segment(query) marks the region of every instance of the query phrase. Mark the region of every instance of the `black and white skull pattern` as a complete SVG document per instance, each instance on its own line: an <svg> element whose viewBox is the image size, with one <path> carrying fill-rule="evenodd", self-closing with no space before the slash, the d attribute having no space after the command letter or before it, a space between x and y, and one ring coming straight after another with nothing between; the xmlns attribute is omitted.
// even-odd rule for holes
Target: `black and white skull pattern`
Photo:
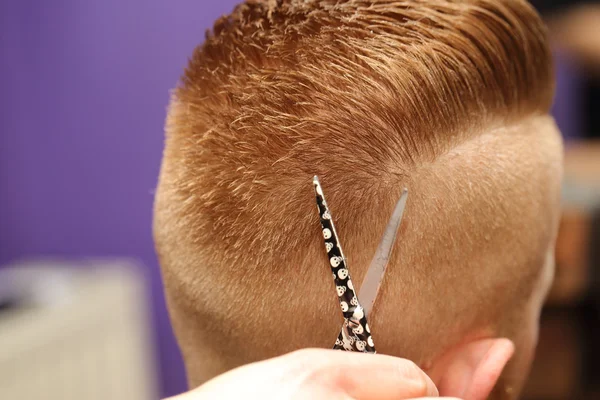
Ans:
<svg viewBox="0 0 600 400"><path fill-rule="evenodd" d="M314 183L320 220L327 253L340 305L344 318L343 327L338 338L335 343L334 349L371 353L375 353L375 347L368 326L366 317L357 297L354 288L347 266L347 262L342 250L333 222L331 214L324 197L322 189L316 177Z"/></svg>

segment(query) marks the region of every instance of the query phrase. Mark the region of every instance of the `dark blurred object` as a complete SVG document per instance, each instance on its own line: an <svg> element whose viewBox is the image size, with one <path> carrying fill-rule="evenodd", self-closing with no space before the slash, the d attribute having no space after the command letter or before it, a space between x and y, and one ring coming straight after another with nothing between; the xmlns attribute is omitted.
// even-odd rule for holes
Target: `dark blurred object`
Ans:
<svg viewBox="0 0 600 400"><path fill-rule="evenodd" d="M559 400L600 399L600 279L600 183L600 141L592 142L571 143L567 148L565 159L565 180L563 194L563 212L556 248L556 275L554 284L547 301L547 306L542 316L539 345L524 398L528 400Z"/></svg>
<svg viewBox="0 0 600 400"><path fill-rule="evenodd" d="M581 396L582 387L581 382L583 359L583 355L580 324L578 318L568 311L564 310L545 312L543 315L537 352L525 394L527 400L557 400L574 399Z"/></svg>
<svg viewBox="0 0 600 400"><path fill-rule="evenodd" d="M600 325L598 317L598 307L592 303L584 302L574 308L568 307L546 309L542 315L539 342L528 383L524 395L525 400L584 400L600 399L593 395L600 392L599 379L599 348L598 338L600 334Z"/></svg>
<svg viewBox="0 0 600 400"><path fill-rule="evenodd" d="M597 0L530 0L530 2L541 14L545 16L558 14L567 12L572 9L584 5L593 4L597 4L600 2Z"/></svg>
<svg viewBox="0 0 600 400"><path fill-rule="evenodd" d="M582 136L588 138L596 138L600 137L600 88L600 0L533 0L533 4L544 16L549 26L549 32L555 47L568 55L579 68L582 81L581 90L581 108L580 113L584 128Z"/></svg>

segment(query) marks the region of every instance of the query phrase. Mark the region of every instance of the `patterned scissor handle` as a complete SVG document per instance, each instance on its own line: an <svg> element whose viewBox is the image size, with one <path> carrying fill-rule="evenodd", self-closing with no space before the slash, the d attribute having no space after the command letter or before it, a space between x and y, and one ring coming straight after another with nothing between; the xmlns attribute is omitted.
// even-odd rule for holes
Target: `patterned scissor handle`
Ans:
<svg viewBox="0 0 600 400"><path fill-rule="evenodd" d="M318 178L315 176L313 180L320 219L326 249L332 271L341 309L344 317L344 321L341 333L335 343L334 349L372 353L376 352L364 310L356 295L353 283L350 276L340 242Z"/></svg>

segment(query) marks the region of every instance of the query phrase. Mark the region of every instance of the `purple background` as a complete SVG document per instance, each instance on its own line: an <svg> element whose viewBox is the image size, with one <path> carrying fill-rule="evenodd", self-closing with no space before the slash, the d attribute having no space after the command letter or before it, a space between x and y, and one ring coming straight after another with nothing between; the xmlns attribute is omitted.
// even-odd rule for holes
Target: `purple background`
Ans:
<svg viewBox="0 0 600 400"><path fill-rule="evenodd" d="M96 2L77 0L1 0L0 8L0 265L23 256L42 255L77 256L133 256L144 262L150 281L163 394L172 394L185 389L185 380L178 350L174 341L165 308L160 279L151 236L153 191L156 184L163 142L163 127L170 89L174 87L194 47L203 41L205 31L217 17L231 10L237 0L105 0Z"/></svg>
<svg viewBox="0 0 600 400"><path fill-rule="evenodd" d="M151 233L152 203L163 143L163 126L170 90L175 84L193 48L203 40L205 31L217 17L231 10L237 0L106 0L95 2L76 0L1 0L0 8L0 265L24 256L132 256L144 262L151 290L155 335L163 396L185 390L185 379L179 353L173 338L165 308L159 272L153 248ZM563 128L574 133L569 81L561 85L557 115Z"/></svg>

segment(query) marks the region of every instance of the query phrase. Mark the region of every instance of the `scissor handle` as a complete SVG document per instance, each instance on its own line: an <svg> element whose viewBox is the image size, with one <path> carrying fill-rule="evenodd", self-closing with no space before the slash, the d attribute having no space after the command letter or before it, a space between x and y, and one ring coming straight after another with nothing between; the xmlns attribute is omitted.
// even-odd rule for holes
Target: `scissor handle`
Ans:
<svg viewBox="0 0 600 400"><path fill-rule="evenodd" d="M313 181L324 241L340 305L344 318L344 324L333 349L371 353L375 353L375 348L368 324L366 315L356 295L340 242L318 178L315 176Z"/></svg>

